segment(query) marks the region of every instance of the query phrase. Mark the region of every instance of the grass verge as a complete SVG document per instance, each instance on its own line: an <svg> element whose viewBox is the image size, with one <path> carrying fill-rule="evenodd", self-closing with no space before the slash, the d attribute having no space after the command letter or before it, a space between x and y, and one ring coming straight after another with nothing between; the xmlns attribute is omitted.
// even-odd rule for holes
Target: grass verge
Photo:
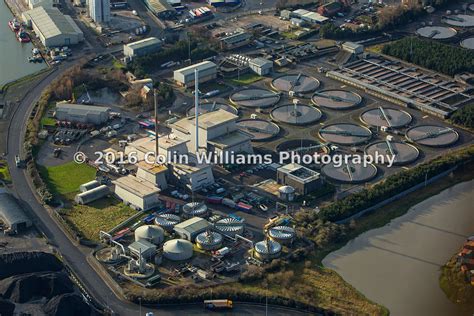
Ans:
<svg viewBox="0 0 474 316"><path fill-rule="evenodd" d="M0 180L6 181L7 182L11 182L11 179L6 161L2 160L0 160Z"/></svg>
<svg viewBox="0 0 474 316"><path fill-rule="evenodd" d="M85 164L78 164L74 162L70 162L68 163L51 167L39 166L39 171L42 177L54 195L64 196L78 191L80 185L95 179L96 171L95 169Z"/></svg>
<svg viewBox="0 0 474 316"><path fill-rule="evenodd" d="M239 85L249 85L262 79L264 78L255 74L243 74L245 75L241 75L239 79L233 78L235 79L230 79L228 80L230 84Z"/></svg>
<svg viewBox="0 0 474 316"><path fill-rule="evenodd" d="M62 213L65 219L84 237L90 240L98 241L99 237L99 230L108 231L117 225L136 213L137 212L114 198L110 197L108 198L103 198L93 202L88 205L78 205L74 204L71 208L64 209Z"/></svg>

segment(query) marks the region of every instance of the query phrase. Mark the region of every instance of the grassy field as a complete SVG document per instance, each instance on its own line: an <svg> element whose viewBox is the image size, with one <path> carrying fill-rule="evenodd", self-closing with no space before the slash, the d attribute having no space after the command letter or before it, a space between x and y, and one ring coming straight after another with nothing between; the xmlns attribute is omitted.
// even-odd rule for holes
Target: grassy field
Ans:
<svg viewBox="0 0 474 316"><path fill-rule="evenodd" d="M114 198L103 198L87 205L73 205L72 208L64 210L64 217L73 225L76 230L80 231L85 238L98 241L100 230L107 231L114 227L137 212Z"/></svg>
<svg viewBox="0 0 474 316"><path fill-rule="evenodd" d="M55 126L56 124L56 120L54 118L46 117L46 116L41 119L40 123L42 127L45 126Z"/></svg>
<svg viewBox="0 0 474 316"><path fill-rule="evenodd" d="M53 194L64 196L78 191L81 184L88 182L94 179L97 171L93 168L85 164L78 164L74 162L70 162L65 164L57 166L49 167L40 166L39 169L41 175L48 185Z"/></svg>
<svg viewBox="0 0 474 316"><path fill-rule="evenodd" d="M236 85L249 85L262 79L264 78L260 76L255 74L250 73L252 74L247 74L241 75L239 79L234 78L229 80L229 83Z"/></svg>
<svg viewBox="0 0 474 316"><path fill-rule="evenodd" d="M9 182L11 181L11 179L6 161L0 160L0 180L3 180Z"/></svg>

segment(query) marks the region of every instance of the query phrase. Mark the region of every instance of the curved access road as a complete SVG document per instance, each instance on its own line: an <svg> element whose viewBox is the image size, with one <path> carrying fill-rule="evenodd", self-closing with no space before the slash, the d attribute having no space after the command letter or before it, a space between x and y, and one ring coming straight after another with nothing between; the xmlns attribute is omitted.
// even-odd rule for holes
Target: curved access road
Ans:
<svg viewBox="0 0 474 316"><path fill-rule="evenodd" d="M148 307L140 307L117 297L94 269L89 264L86 258L90 251L74 244L60 227L58 223L43 206L38 200L32 187L31 180L24 169L16 168L14 156L22 153L26 127L29 115L34 105L38 100L43 90L73 64L71 62L62 64L54 71L49 74L38 84L25 94L22 100L13 113L7 135L7 158L14 189L17 197L33 218L36 225L44 234L52 245L54 245L61 254L66 262L78 277L90 295L103 305L111 308L116 315L135 315L151 311L155 312L155 315L177 315L183 313L195 315L202 315L206 314L199 304L156 309ZM236 303L232 314L264 315L268 313L275 315L308 314L291 309L275 306L269 306L241 303Z"/></svg>

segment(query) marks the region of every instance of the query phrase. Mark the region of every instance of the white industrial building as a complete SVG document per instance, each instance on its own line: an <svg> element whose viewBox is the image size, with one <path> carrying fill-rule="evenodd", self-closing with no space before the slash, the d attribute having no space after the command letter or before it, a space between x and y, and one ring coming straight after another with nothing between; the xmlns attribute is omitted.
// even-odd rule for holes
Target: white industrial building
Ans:
<svg viewBox="0 0 474 316"><path fill-rule="evenodd" d="M150 37L138 41L126 44L123 47L123 52L125 56L131 58L141 56L159 51L162 45L162 41L154 37Z"/></svg>
<svg viewBox="0 0 474 316"><path fill-rule="evenodd" d="M198 129L199 152L210 151L220 155L225 152L244 153L253 153L250 135L238 129L236 123L238 116L225 110L219 109L220 110L200 114L198 119L199 131ZM179 138L188 140L187 144L189 152L195 153L197 151L196 144L196 124L194 116L179 120L171 125L172 133Z"/></svg>
<svg viewBox="0 0 474 316"><path fill-rule="evenodd" d="M188 240L192 242L196 237L199 234L205 231L210 229L211 226L209 222L203 218L199 217L194 217L175 225L174 230L182 239Z"/></svg>
<svg viewBox="0 0 474 316"><path fill-rule="evenodd" d="M297 9L290 14L291 17L295 17L300 19L311 24L322 24L328 21L330 19L316 12L312 12L304 9Z"/></svg>
<svg viewBox="0 0 474 316"><path fill-rule="evenodd" d="M32 221L28 218L23 209L18 203L16 199L4 190L0 188L0 219L6 227L5 231L15 232L19 232L26 229L32 225Z"/></svg>
<svg viewBox="0 0 474 316"><path fill-rule="evenodd" d="M32 28L35 33L39 38L44 46L49 47L75 45L84 40L84 36L83 33L77 25L69 15L64 15L56 7L48 8L40 6L25 12L22 15L24 21L28 26Z"/></svg>
<svg viewBox="0 0 474 316"><path fill-rule="evenodd" d="M211 165L203 165L193 164L195 165L174 163L169 165L171 170L171 174L170 175L174 182L180 184L193 192L209 186L215 183L212 171Z"/></svg>
<svg viewBox="0 0 474 316"><path fill-rule="evenodd" d="M163 136L159 136L158 142L159 144L159 155L161 156L167 161L175 155L183 155L188 153L187 144L188 141L179 138L173 135L167 135ZM146 154L151 152L155 153L156 149L154 137L145 137L136 140L128 144L125 150L125 154L128 155L132 153L137 156L137 160L144 160Z"/></svg>
<svg viewBox="0 0 474 316"><path fill-rule="evenodd" d="M155 255L157 246L148 241L143 239L140 239L128 245L128 249L132 255L138 258L141 254L142 257L146 259L152 259Z"/></svg>
<svg viewBox="0 0 474 316"><path fill-rule="evenodd" d="M110 4L110 0L88 0L89 11L89 15L94 22L99 24L108 23L109 23L111 19Z"/></svg>
<svg viewBox="0 0 474 316"><path fill-rule="evenodd" d="M217 66L215 63L208 61L203 62L199 63L186 67L179 69L174 71L174 79L176 83L182 86L190 87L194 86L195 82L195 70L198 69L199 79L199 83L207 82L207 81L215 79L217 76Z"/></svg>
<svg viewBox="0 0 474 316"><path fill-rule="evenodd" d="M268 60L263 58L254 58L249 61L249 66L252 71L261 76L269 75L273 70L273 61Z"/></svg>
<svg viewBox="0 0 474 316"><path fill-rule="evenodd" d="M112 182L115 186L115 194L125 203L136 209L145 211L157 206L160 203L159 198L159 194L161 190L152 183L148 181L138 178L132 175L128 175L117 179Z"/></svg>
<svg viewBox="0 0 474 316"><path fill-rule="evenodd" d="M109 119L111 109L107 107L77 104L61 103L57 103L56 107L55 116L58 120L63 121L68 121L88 124L92 124L99 125L104 123L108 121Z"/></svg>
<svg viewBox="0 0 474 316"><path fill-rule="evenodd" d="M356 43L352 42L345 42L342 44L342 48L343 50L353 54L358 55L362 54L364 51L364 46L361 44Z"/></svg>
<svg viewBox="0 0 474 316"><path fill-rule="evenodd" d="M154 184L161 190L166 190L167 186L167 178L168 168L163 164L150 164L145 161L139 161L138 166L137 172L136 174L137 178L141 178Z"/></svg>
<svg viewBox="0 0 474 316"><path fill-rule="evenodd" d="M291 163L286 165L282 166L277 169L277 182L280 184L290 186L294 188L299 194L304 195L308 194L315 191L322 186L322 180L319 173L315 171L301 165L295 163Z"/></svg>

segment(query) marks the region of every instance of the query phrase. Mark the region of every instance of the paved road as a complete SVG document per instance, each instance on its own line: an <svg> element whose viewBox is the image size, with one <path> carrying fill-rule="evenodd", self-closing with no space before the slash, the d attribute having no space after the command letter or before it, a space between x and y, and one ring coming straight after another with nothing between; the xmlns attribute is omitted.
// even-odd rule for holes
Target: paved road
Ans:
<svg viewBox="0 0 474 316"><path fill-rule="evenodd" d="M11 125L7 135L8 151L7 157L15 193L20 201L34 217L35 223L57 249L86 287L87 291L102 304L110 306L114 312L120 315L139 315L139 309L137 305L125 302L117 298L95 270L89 264L86 259L88 250L74 245L68 238L48 212L37 200L30 186L25 169L15 168L14 156L23 152L23 142L26 124L30 111L42 92L49 84L69 67L73 64L68 62L59 66L57 70L50 74L34 88L27 93L11 118ZM155 310L148 308L142 308L143 313L147 311L153 311L158 315L174 315L182 313L197 315L205 314L199 305L180 307L179 310L170 308ZM237 304L232 313L242 315L261 315L265 314L265 307L245 304ZM299 312L277 307L269 307L268 312L274 315L304 314Z"/></svg>

